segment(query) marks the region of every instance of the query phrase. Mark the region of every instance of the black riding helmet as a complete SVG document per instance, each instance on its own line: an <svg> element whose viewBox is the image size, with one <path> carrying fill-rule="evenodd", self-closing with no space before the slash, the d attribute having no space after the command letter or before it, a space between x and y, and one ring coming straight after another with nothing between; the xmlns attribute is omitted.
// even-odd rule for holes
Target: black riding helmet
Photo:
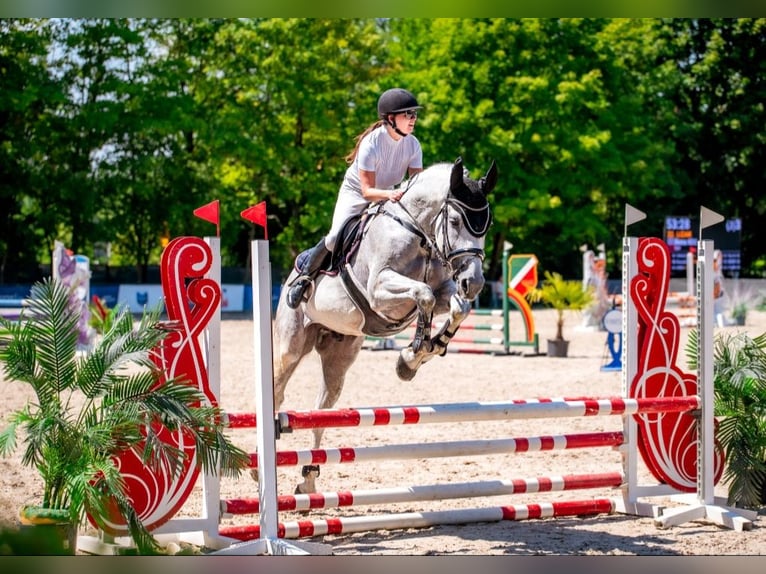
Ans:
<svg viewBox="0 0 766 574"><path fill-rule="evenodd" d="M406 135L397 129L394 122L388 120L389 115L403 112L409 110L422 109L414 95L407 90L400 88L394 88L384 91L379 98L377 106L378 116L382 120L386 121L402 136Z"/></svg>

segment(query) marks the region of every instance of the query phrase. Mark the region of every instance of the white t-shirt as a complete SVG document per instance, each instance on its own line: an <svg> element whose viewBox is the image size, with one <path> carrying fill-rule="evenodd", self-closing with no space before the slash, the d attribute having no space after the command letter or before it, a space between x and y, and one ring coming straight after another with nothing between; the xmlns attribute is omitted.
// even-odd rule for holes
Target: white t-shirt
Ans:
<svg viewBox="0 0 766 574"><path fill-rule="evenodd" d="M357 156L346 172L343 185L361 193L361 184L359 178L359 169L375 172L375 187L381 189L390 189L402 182L409 168L422 168L422 150L419 142L415 136L411 134L398 140L394 140L389 134L385 126L381 126L364 137L360 144Z"/></svg>
<svg viewBox="0 0 766 574"><path fill-rule="evenodd" d="M390 136L385 126L381 126L365 136L362 140L355 160L347 169L337 198L330 230L325 238L325 245L332 251L337 236L347 219L362 212L370 203L362 196L359 169L375 172L375 189L390 189L402 182L410 168L422 168L422 150L419 142L412 133L396 141Z"/></svg>

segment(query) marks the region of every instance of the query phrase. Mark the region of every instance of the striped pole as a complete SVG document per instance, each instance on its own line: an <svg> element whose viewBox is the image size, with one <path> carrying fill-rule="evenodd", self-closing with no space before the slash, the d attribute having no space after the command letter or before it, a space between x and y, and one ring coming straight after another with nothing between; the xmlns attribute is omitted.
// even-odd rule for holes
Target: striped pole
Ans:
<svg viewBox="0 0 766 574"><path fill-rule="evenodd" d="M475 456L497 454L575 449L579 448L614 447L624 443L623 431L615 431L500 439L473 440L383 445L370 447L353 447L284 451L277 451L276 456L276 466L289 466L325 464L336 464L382 460L403 460L463 456ZM257 468L258 455L254 453L251 457L251 468Z"/></svg>
<svg viewBox="0 0 766 574"><path fill-rule="evenodd" d="M473 348L469 347L448 347L446 352L452 354L476 354L497 356L500 355L505 355L509 354L504 351L497 350L493 349Z"/></svg>
<svg viewBox="0 0 766 574"><path fill-rule="evenodd" d="M242 413L224 413L227 425L231 428L257 428L257 415L253 412L244 412Z"/></svg>
<svg viewBox="0 0 766 574"><path fill-rule="evenodd" d="M469 312L469 316L475 315L476 316L485 316L502 317L504 313L502 309L473 309Z"/></svg>
<svg viewBox="0 0 766 574"><path fill-rule="evenodd" d="M469 324L461 323L459 328L461 331L466 330L478 330L501 331L503 330L503 326L497 323L481 324ZM411 339L412 335L402 334L385 337L389 338ZM432 323L431 326L432 331L439 330L444 323ZM416 329L416 323L411 323L407 328ZM366 339L376 340L381 337L367 336Z"/></svg>
<svg viewBox="0 0 766 574"><path fill-rule="evenodd" d="M461 323L460 327L460 331L472 330L489 331L503 331L503 324L468 324L468 325ZM452 339L453 342L456 339Z"/></svg>
<svg viewBox="0 0 766 574"><path fill-rule="evenodd" d="M450 353L468 353L494 355L510 355L507 322L507 311L502 309L472 309L469 313L469 317L473 316L494 317L504 317L503 323L461 323L459 330L463 332L470 331L496 331L502 335L498 337L454 337L450 339L450 344L446 351ZM366 336L364 340L373 342L394 341L411 341L413 337L413 331L407 331L386 337ZM468 347L455 347L454 343L462 344L492 346L496 348L482 349ZM442 327L443 323L431 323L432 332L438 331ZM407 329L413 329L417 326L413 323L408 325Z"/></svg>
<svg viewBox="0 0 766 574"><path fill-rule="evenodd" d="M501 345L505 342L502 337L455 337L450 339L450 343L486 344L491 345ZM399 334L388 337L389 339L400 340L411 340L412 336L408 334ZM460 330L463 330L462 325Z"/></svg>
<svg viewBox="0 0 766 574"><path fill-rule="evenodd" d="M279 412L278 416L281 432L290 432L297 429L307 429L341 427L360 427L389 425L520 419L622 415L670 412L684 412L698 408L701 400L698 396L631 398L614 397L610 398L546 398L515 401L456 403L396 407L329 409Z"/></svg>
<svg viewBox="0 0 766 574"><path fill-rule="evenodd" d="M624 483L624 477L619 471L609 473L539 477L524 479L455 483L347 491L288 495L279 495L277 503L278 511L303 511L354 506L481 497L529 493L554 492L609 487L618 488ZM258 497L221 500L221 512L225 514L237 515L258 513L260 508Z"/></svg>
<svg viewBox="0 0 766 574"><path fill-rule="evenodd" d="M322 520L288 521L278 525L278 537L289 539L372 531L411 528L424 528L442 525L525 520L569 516L585 516L601 514L611 514L614 510L614 502L609 499L591 499L593 500L540 503L425 512L418 512L337 518ZM255 525L222 527L218 530L220 535L243 541L260 538L260 527Z"/></svg>

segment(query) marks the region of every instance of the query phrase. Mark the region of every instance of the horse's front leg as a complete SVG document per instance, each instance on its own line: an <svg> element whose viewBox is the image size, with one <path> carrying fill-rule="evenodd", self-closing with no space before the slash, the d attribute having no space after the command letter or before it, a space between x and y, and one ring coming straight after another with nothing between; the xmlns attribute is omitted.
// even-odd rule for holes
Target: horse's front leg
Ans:
<svg viewBox="0 0 766 574"><path fill-rule="evenodd" d="M410 345L401 351L397 366L397 375L403 380L410 380L415 376L417 369L422 362L424 356L429 356L432 352L433 346L430 339L431 324L437 300L435 294L427 284L409 278L390 269L386 269L379 273L373 285L369 288L370 302L372 308L381 315L390 317L405 316L412 311L413 302L417 309L417 317L416 332Z"/></svg>
<svg viewBox="0 0 766 574"><path fill-rule="evenodd" d="M456 333L462 323L469 314L471 309L471 302L459 295L452 288L438 289L437 307L447 307L446 301L448 301L449 315L438 331L430 340L427 346L418 352L412 346L401 351L397 366L397 373L401 379L406 380L413 378L418 368L435 356L443 356L446 352L448 344Z"/></svg>
<svg viewBox="0 0 766 574"><path fill-rule="evenodd" d="M419 312L417 319L415 332L410 346L416 355L422 352L430 352L433 348L430 335L432 319L433 315L432 314L427 317L420 313ZM425 344L427 348L423 348Z"/></svg>
<svg viewBox="0 0 766 574"><path fill-rule="evenodd" d="M471 302L454 293L450 299L450 311L449 316L432 339L433 350L435 354L442 356L446 353L448 345L462 323L469 315L471 308Z"/></svg>

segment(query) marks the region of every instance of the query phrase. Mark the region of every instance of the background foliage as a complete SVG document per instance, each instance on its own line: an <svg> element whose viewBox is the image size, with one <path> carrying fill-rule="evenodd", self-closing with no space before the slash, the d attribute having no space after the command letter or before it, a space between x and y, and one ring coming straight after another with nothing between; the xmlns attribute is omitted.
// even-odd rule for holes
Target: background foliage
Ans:
<svg viewBox="0 0 766 574"><path fill-rule="evenodd" d="M487 277L498 277L503 242L512 242L514 253L536 253L542 268L578 278L581 274L580 244L607 244L609 276L618 277L625 202L649 214L630 233L660 235L664 215L697 215L700 204L743 221L742 275L761 277L766 266L764 217L766 19L0 19L0 283L33 281L57 240L103 264L135 266L137 282L145 281L148 266L158 264L164 237L214 234L209 224L190 215L196 207L220 199L223 265L248 266L249 241L262 233L238 216L247 206L267 201L271 255L277 273L328 230L336 194L356 135L375 119L375 104L380 91L398 85L412 90L425 107L416 129L427 165L460 157L477 177L496 159L500 179L492 198L495 220L488 239ZM111 246L108 262L96 247Z"/></svg>

